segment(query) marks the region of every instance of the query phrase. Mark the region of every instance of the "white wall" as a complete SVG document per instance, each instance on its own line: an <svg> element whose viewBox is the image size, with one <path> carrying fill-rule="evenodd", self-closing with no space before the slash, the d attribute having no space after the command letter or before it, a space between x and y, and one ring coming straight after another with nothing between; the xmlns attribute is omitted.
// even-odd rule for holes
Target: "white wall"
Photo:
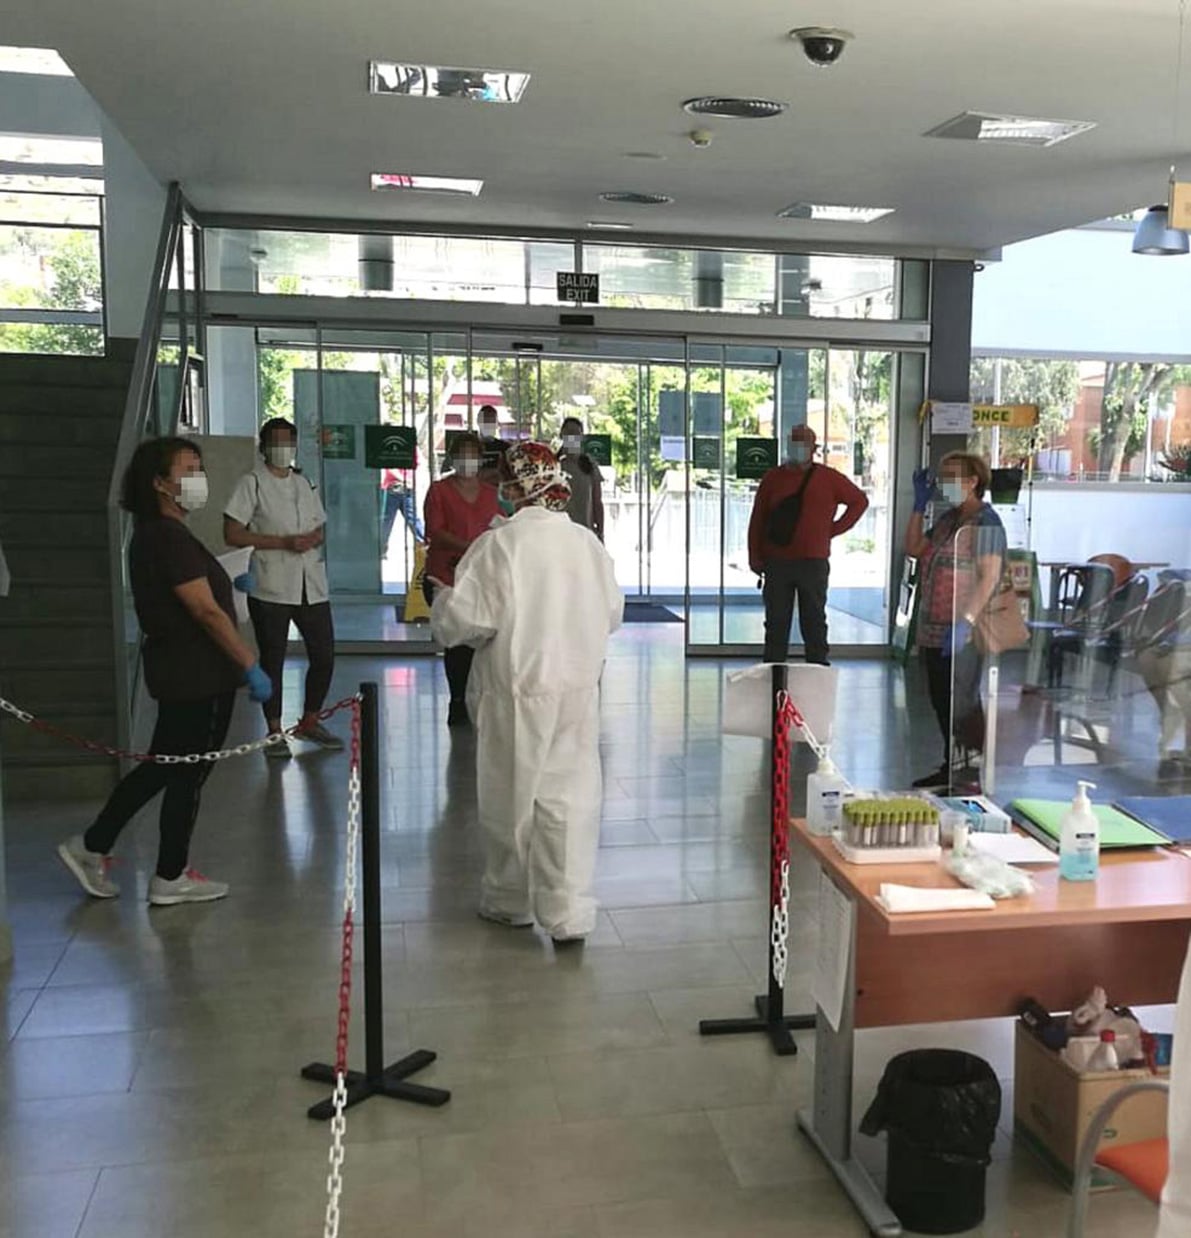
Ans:
<svg viewBox="0 0 1191 1238"><path fill-rule="evenodd" d="M87 92L75 78L60 76L44 76L15 73L0 73L0 131L9 134L86 138L100 137L100 111Z"/></svg>
<svg viewBox="0 0 1191 1238"><path fill-rule="evenodd" d="M1080 358L1146 357L1154 359L1175 357L1191 359L1191 256L1164 258L1132 254L1132 227L1118 230L1088 228L1068 230L1006 247L1001 263L989 263L975 278L973 314L973 350L979 353L1065 354Z"/></svg>

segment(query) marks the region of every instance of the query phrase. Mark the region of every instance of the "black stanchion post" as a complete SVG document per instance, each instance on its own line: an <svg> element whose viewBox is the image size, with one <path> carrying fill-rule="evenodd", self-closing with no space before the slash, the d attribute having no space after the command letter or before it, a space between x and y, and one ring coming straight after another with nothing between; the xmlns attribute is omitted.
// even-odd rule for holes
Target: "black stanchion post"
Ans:
<svg viewBox="0 0 1191 1238"><path fill-rule="evenodd" d="M436 1060L435 1052L419 1049L387 1068L384 1064L383 1002L383 963L381 945L381 901L379 719L377 686L373 683L361 684L361 726L360 759L361 799L360 840L362 867L362 895L365 1045L365 1071L347 1071L347 1107L351 1107L377 1094L433 1107L444 1106L450 1099L450 1091L407 1082L409 1077ZM300 1071L303 1078L334 1086L336 1079L335 1066L315 1062ZM312 1119L328 1120L335 1114L332 1098L313 1105L307 1112Z"/></svg>
<svg viewBox="0 0 1191 1238"><path fill-rule="evenodd" d="M717 1036L750 1033L763 1033L769 1036L774 1052L780 1056L788 1056L797 1054L797 1046L791 1034L792 1030L812 1030L815 1026L815 1015L785 1015L783 977L779 979L775 962L776 945L774 937L773 875L780 861L778 853L779 840L775 826L779 792L779 779L788 776L788 772L778 769L779 754L776 741L771 739L771 829L770 850L771 902L766 930L768 945L768 982L767 993L754 998L756 1016L749 1018L702 1020L699 1025L700 1035ZM783 663L772 665L771 735L776 736L779 713L779 701L788 684L788 667Z"/></svg>

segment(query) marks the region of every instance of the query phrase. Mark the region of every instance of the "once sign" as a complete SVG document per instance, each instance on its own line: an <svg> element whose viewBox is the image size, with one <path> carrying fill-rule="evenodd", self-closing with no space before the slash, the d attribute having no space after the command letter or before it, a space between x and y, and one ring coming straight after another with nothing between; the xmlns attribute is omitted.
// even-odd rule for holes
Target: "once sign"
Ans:
<svg viewBox="0 0 1191 1238"><path fill-rule="evenodd" d="M557 298L559 301L590 304L599 304L599 274L560 271L556 273Z"/></svg>

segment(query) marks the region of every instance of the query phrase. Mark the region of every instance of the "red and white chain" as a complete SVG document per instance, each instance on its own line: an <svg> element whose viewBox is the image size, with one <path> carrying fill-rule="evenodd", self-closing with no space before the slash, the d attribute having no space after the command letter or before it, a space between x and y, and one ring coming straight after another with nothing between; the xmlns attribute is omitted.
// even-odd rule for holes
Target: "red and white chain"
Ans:
<svg viewBox="0 0 1191 1238"><path fill-rule="evenodd" d="M340 984L336 1041L335 1084L332 1099L334 1112L331 1122L331 1142L328 1158L330 1168L327 1180L327 1201L324 1225L324 1238L338 1238L341 1216L340 1207L343 1185L342 1173L345 1156L347 1090L346 1086L357 881L358 847L361 805L360 738L360 711L358 699L353 699L352 726L350 753L349 794L345 865Z"/></svg>
<svg viewBox="0 0 1191 1238"><path fill-rule="evenodd" d="M285 742L285 737L299 735L301 728L300 723L281 734L273 734L263 739L221 750L181 755L132 752L73 734L22 709L0 696L0 713L5 713L34 730L58 739L80 749L121 760L166 765L198 764L206 762L217 762L236 757L247 756L271 746ZM355 705L357 698L351 696L322 711L316 718L321 723L336 714Z"/></svg>
<svg viewBox="0 0 1191 1238"><path fill-rule="evenodd" d="M773 809L771 850L772 854L771 889L771 954L773 979L779 988L784 988L788 965L789 915L789 808L790 734L792 729L798 729L817 757L823 758L827 751L817 740L787 692L782 691L778 697L773 740L774 745L772 803Z"/></svg>

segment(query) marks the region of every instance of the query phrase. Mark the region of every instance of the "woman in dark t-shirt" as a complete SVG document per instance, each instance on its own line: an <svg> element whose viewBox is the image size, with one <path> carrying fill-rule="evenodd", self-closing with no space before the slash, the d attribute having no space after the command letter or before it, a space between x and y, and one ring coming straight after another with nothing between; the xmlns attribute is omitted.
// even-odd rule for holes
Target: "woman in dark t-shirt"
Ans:
<svg viewBox="0 0 1191 1238"><path fill-rule="evenodd" d="M183 756L220 749L226 737L237 687L246 682L254 701L268 700L272 686L237 630L231 582L223 568L185 526L185 516L206 504L207 480L197 445L182 438L148 440L136 449L123 481L122 505L137 520L130 549L130 576L135 607L144 638L143 655L146 685L159 707L150 753ZM162 792L157 870L149 885L150 905L214 901L227 895L228 885L207 879L188 866L189 844L210 762L171 765L145 761L119 783L91 827L58 846L59 856L87 893L98 898L115 898L120 890L107 874L109 855L124 827L141 808Z"/></svg>

